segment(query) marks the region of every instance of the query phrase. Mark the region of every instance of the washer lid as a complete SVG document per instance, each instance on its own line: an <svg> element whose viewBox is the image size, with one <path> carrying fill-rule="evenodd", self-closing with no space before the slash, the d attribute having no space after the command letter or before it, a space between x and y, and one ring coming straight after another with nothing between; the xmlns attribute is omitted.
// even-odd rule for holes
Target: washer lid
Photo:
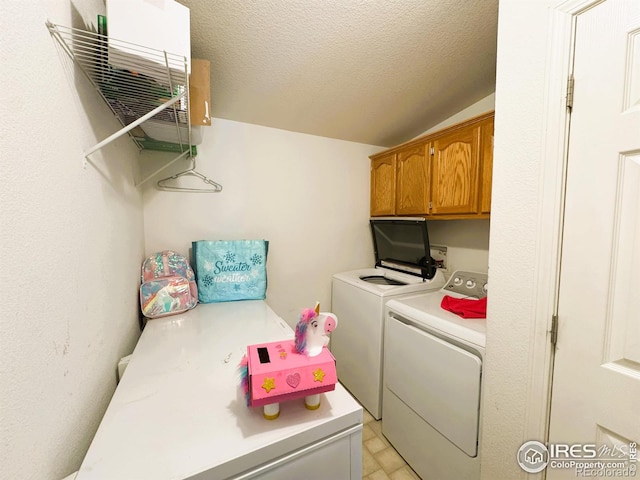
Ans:
<svg viewBox="0 0 640 480"><path fill-rule="evenodd" d="M421 217L382 217L370 219L376 265L427 279L431 279L435 274L436 268L430 254L430 249L426 219Z"/></svg>
<svg viewBox="0 0 640 480"><path fill-rule="evenodd" d="M411 321L441 333L447 336L451 336L465 342L484 348L486 343L486 319L465 319L440 307L442 299L448 292L440 290L435 292L417 294L397 299L389 300L386 305L391 314L395 313Z"/></svg>
<svg viewBox="0 0 640 480"><path fill-rule="evenodd" d="M435 276L431 279L424 279L418 276L405 274L397 271L385 268L366 268L357 270L342 272L333 275L334 288L341 284L351 285L378 296L387 297L402 295L408 295L420 292L434 291L440 290L446 282L443 273L437 269ZM393 285L389 283L373 283L362 278L365 277L379 277L382 276L405 285Z"/></svg>

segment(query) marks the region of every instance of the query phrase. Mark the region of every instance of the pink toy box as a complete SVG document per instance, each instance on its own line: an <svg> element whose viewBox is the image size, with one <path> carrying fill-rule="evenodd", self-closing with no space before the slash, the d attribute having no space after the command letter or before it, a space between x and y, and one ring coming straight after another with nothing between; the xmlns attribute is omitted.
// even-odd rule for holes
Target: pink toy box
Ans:
<svg viewBox="0 0 640 480"><path fill-rule="evenodd" d="M312 357L303 354L297 353L293 340L279 342L253 345L248 347L248 354L249 362L248 366L250 399L250 406L262 406L268 404L321 393L334 390L337 377L334 357L325 346L319 355Z"/></svg>
<svg viewBox="0 0 640 480"><path fill-rule="evenodd" d="M328 334L337 326L337 318L332 313L319 313L317 308L304 310L296 329L296 339L259 344L249 345L242 363L242 382L248 407L264 407L264 417L271 420L279 416L279 402L305 397L305 406L312 411L320 407L320 394L336 389L337 377L335 359L327 347L329 340Z"/></svg>

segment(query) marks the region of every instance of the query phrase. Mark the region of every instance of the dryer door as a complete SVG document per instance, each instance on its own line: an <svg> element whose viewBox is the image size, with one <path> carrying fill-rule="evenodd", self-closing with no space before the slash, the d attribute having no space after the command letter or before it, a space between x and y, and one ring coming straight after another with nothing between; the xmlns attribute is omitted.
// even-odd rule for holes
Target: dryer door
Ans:
<svg viewBox="0 0 640 480"><path fill-rule="evenodd" d="M387 318L384 359L384 381L389 389L429 424L469 456L474 458L477 454L482 361L480 357L417 328L392 311Z"/></svg>

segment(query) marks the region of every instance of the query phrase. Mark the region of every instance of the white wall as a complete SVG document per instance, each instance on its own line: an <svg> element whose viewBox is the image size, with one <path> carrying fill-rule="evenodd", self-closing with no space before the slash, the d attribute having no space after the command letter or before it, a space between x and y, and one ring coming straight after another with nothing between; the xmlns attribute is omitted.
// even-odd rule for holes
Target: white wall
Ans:
<svg viewBox="0 0 640 480"><path fill-rule="evenodd" d="M0 56L4 97L1 103L0 187L0 312L0 476L4 479L61 479L78 468L116 386L115 367L117 359L131 351L139 334L137 290L139 266L143 252L142 199L132 182L137 152L127 137L91 157L95 164L82 168L82 151L116 130L116 123L104 104L54 42L45 26L46 19L68 26L83 27L82 18L95 25L95 14L105 9L102 0L75 2L31 0L24 2L2 1Z"/></svg>
<svg viewBox="0 0 640 480"><path fill-rule="evenodd" d="M430 128L422 134L420 136L435 132L457 123L462 122L470 118L477 116L495 109L495 93L493 93L473 104L434 126Z"/></svg>
<svg viewBox="0 0 640 480"><path fill-rule="evenodd" d="M489 246L490 220L450 220L428 221L429 240L432 245L447 245L447 274L451 274L457 270L463 270L487 273L489 260Z"/></svg>
<svg viewBox="0 0 640 480"><path fill-rule="evenodd" d="M382 148L219 119L214 119L212 127L207 127L203 143L198 146L197 170L224 186L222 193L212 194L163 192L154 188L155 180L169 174L159 176L144 189L146 253L170 248L188 255L193 240L261 238L269 240L267 302L287 323L294 325L301 310L320 300L322 308L329 309L331 296L331 276L336 272L371 266L374 260L368 223L369 215L369 156Z"/></svg>
<svg viewBox="0 0 640 480"><path fill-rule="evenodd" d="M490 295L488 305L488 324L484 381L484 418L482 440L482 478L488 480L503 478L526 478L516 462L517 449L527 440L544 440L527 427L532 418L526 403L532 387L532 364L537 264L536 259L539 237L540 186L545 158L543 129L547 51L547 39L550 31L549 0L528 1L516 0L500 0L499 11L494 163L489 268Z"/></svg>
<svg viewBox="0 0 640 480"><path fill-rule="evenodd" d="M146 254L170 248L188 255L192 240L215 239L265 238L269 240L267 303L293 326L301 309L312 305L318 299L328 310L331 298L331 274L347 270L372 266L374 262L369 226L369 155L383 149L378 147L318 137L214 118L213 126L205 128L204 142L198 146L197 170L224 186L223 192L214 194L162 192L153 187L156 181L182 169L187 165L179 165L151 180L144 190ZM486 272L488 267L489 220L467 221L430 221L430 242L448 246L448 270L464 269ZM486 101L464 111L466 116L455 115L454 123L490 110ZM197 186L197 181L186 182L187 186Z"/></svg>

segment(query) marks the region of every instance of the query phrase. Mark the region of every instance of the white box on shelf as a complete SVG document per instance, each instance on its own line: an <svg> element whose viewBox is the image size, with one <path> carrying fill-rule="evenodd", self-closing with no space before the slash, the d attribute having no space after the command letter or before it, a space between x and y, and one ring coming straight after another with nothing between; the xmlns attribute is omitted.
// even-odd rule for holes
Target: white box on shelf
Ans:
<svg viewBox="0 0 640 480"><path fill-rule="evenodd" d="M168 62L171 75L177 78L185 77L185 59L186 61L186 73L190 74L191 51L190 46L190 9L172 0L106 0L109 63L114 67L130 70L149 75L165 85L167 77L167 68L165 56L162 52L169 54Z"/></svg>
<svg viewBox="0 0 640 480"><path fill-rule="evenodd" d="M141 126L147 136L155 140L179 144L189 144L189 138L188 127L181 124L178 130L175 123L152 120L147 120ZM204 132L202 126L191 126L191 145L198 145L202 143Z"/></svg>

